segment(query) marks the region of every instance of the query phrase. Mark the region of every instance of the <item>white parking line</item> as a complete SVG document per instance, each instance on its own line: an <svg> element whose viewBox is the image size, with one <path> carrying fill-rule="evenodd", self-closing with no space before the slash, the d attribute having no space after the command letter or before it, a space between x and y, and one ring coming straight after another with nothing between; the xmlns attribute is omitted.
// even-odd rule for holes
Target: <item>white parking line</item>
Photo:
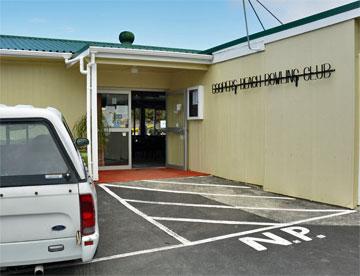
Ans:
<svg viewBox="0 0 360 276"><path fill-rule="evenodd" d="M229 239L234 237L238 237L246 235L284 227L286 227L304 223L312 221L315 221L338 216L341 216L357 212L354 210L330 210L328 211L334 211L334 214L324 215L307 219L290 222L266 227L262 227L257 229L229 234L201 240L191 242L184 244L182 243L180 244L160 247L130 252L118 254L97 258L95 258L91 261L86 263L82 262L67 263L61 264L57 264L46 266L52 269L58 268L75 266L112 260L120 259L128 257L148 254L158 252L165 251L178 248L189 247L221 240ZM103 189L118 198L118 196L102 185L98 185ZM277 210L276 208L266 208L272 211L272 209ZM122 204L125 199L121 199ZM287 210L293 211L293 209L286 209ZM131 207L136 210L133 206L129 205ZM130 201L136 202L134 199ZM327 211L323 209L323 212L327 212ZM253 208L251 207L243 207L246 208ZM284 211L285 209L279 209ZM196 204L190 204L193 205L198 205ZM224 206L227 207L232 207L230 206ZM295 210L301 210L299 209L294 209ZM167 202L164 203L168 204Z"/></svg>
<svg viewBox="0 0 360 276"><path fill-rule="evenodd" d="M163 192L170 193L187 194L200 195L215 196L234 197L253 198L257 198L261 199L261 198L285 200L295 200L295 198L286 197L266 196L249 195L231 194L227 194L207 193L199 192L181 191L173 190L159 189L140 187L122 185L106 184L101 184L109 187L113 187L127 189L141 190L150 191Z"/></svg>
<svg viewBox="0 0 360 276"><path fill-rule="evenodd" d="M189 222L201 223L220 224L239 225L260 225L265 226L281 224L279 223L270 223L258 222L238 221L218 220L197 219L183 218L162 217L161 217L150 217L154 219L154 220L161 221L170 221Z"/></svg>
<svg viewBox="0 0 360 276"><path fill-rule="evenodd" d="M144 254L153 253L155 252L168 250L178 248L186 246L187 245L182 244L179 244L175 245L167 246L156 248L143 250L132 252L119 254L105 257L96 258L91 261L90 262L90 263L94 263L98 262L111 260L114 259L118 259L127 257L132 256Z"/></svg>
<svg viewBox="0 0 360 276"><path fill-rule="evenodd" d="M301 212L320 212L318 213L325 212L342 212L346 210L342 209L307 209L285 208L281 208L261 207L239 206L218 205L196 204L187 203L167 202L163 202L147 201L143 200L127 199L123 199L128 202L159 205L178 206L190 207L207 208L232 209L238 209L259 210L267 210L280 211Z"/></svg>
<svg viewBox="0 0 360 276"><path fill-rule="evenodd" d="M157 183L171 184L180 185L199 186L219 187L232 188L245 189L249 189L252 188L247 186L231 185L212 184L210 183L201 183L183 182L167 181L157 180L142 180L142 182Z"/></svg>
<svg viewBox="0 0 360 276"><path fill-rule="evenodd" d="M189 243L191 242L182 237L171 230L165 226L148 216L144 213L139 210L128 203L123 199L109 189L103 185L97 185L99 186L105 191L120 202L122 204L129 209L146 220L159 228L174 238L179 241L184 245Z"/></svg>
<svg viewBox="0 0 360 276"><path fill-rule="evenodd" d="M92 263L110 260L119 259L131 256L139 255L157 252L164 251L177 248L187 247L214 242L215 241L223 240L241 236L269 230L278 228L291 226L308 222L313 221L339 216L346 215L357 211L351 210L346 210L338 213L320 216L302 220L295 221L288 223L280 224L272 226L259 228L257 229L246 231L225 235L215 237L196 241L185 244L181 244L170 246L160 247L151 249L132 252L120 254L104 257L94 259L89 263Z"/></svg>
<svg viewBox="0 0 360 276"><path fill-rule="evenodd" d="M220 240L228 239L230 238L237 237L254 233L259 232L285 227L291 226L293 225L305 223L318 220L323 219L339 216L356 212L357 211L351 210L347 210L345 211L333 214L325 215L317 217L309 218L301 220L299 220L287 223L281 223L277 225L273 226L266 227L235 233L219 236L211 238L204 239L192 242L186 246L203 244Z"/></svg>

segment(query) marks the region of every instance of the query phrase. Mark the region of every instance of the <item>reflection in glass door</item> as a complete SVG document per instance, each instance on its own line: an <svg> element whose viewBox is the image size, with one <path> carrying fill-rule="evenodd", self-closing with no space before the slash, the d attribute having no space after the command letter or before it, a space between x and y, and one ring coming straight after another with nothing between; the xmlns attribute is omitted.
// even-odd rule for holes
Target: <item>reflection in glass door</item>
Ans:
<svg viewBox="0 0 360 276"><path fill-rule="evenodd" d="M99 155L99 164L102 169L124 169L131 168L131 142L130 113L131 107L130 92L125 91L101 91L101 111L102 113L105 131L105 145L103 151Z"/></svg>

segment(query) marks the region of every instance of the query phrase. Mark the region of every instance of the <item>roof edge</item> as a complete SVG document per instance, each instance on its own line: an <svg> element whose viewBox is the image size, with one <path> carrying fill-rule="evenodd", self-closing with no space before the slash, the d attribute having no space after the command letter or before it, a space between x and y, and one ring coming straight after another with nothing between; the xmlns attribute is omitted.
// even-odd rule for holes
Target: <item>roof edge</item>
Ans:
<svg viewBox="0 0 360 276"><path fill-rule="evenodd" d="M90 53L95 53L96 57L105 58L117 58L133 60L153 60L169 62L178 62L191 63L204 64L208 65L212 63L213 55L191 53L163 51L148 49L117 48L108 47L104 47L90 46L89 49Z"/></svg>
<svg viewBox="0 0 360 276"><path fill-rule="evenodd" d="M336 15L350 11L355 9L360 8L360 1L357 1L344 5L319 13L306 17L278 26L272 28L267 30L256 33L250 35L249 38L251 40L267 36L276 33L287 30L304 25L310 23L330 17ZM247 41L247 37L245 36L219 45L200 52L202 54L213 54L213 53L239 44Z"/></svg>
<svg viewBox="0 0 360 276"><path fill-rule="evenodd" d="M0 57L15 57L36 58L44 58L59 59L63 59L70 58L73 54L69 52L60 52L40 51L25 50L5 49L0 49Z"/></svg>

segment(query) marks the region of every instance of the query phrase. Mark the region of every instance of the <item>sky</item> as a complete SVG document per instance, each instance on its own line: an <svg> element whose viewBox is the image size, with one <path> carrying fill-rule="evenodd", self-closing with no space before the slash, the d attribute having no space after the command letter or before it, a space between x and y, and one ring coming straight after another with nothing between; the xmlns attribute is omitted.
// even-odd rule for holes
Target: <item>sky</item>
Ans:
<svg viewBox="0 0 360 276"><path fill-rule="evenodd" d="M0 34L6 34L68 39L110 42L118 42L118 36L120 32L125 30L132 31L135 35L135 44L204 50L246 35L243 11L242 0L61 0L0 0ZM354 0L259 0L284 23L289 22L339 6L356 1ZM256 0L251 0L266 29L279 25L279 23L266 12ZM247 14L250 34L263 30L246 0Z"/></svg>

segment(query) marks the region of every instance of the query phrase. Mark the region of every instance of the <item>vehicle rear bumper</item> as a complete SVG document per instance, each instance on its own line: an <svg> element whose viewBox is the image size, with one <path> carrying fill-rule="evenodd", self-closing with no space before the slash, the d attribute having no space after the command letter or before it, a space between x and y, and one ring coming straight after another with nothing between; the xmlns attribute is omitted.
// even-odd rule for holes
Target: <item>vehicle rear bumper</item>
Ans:
<svg viewBox="0 0 360 276"><path fill-rule="evenodd" d="M82 239L82 261L84 262L88 262L92 260L94 256L98 245L99 239L99 233L97 230L94 234L87 236L83 236ZM85 242L88 242L91 241L94 243L91 245L85 245Z"/></svg>
<svg viewBox="0 0 360 276"><path fill-rule="evenodd" d="M41 240L24 242L8 243L4 243L0 244L0 267L4 267L24 265L37 264L70 260L82 258L82 246L77 245L75 236L70 238L66 238L47 240ZM48 248L55 245L63 245L65 248L61 251L53 252L49 252Z"/></svg>

